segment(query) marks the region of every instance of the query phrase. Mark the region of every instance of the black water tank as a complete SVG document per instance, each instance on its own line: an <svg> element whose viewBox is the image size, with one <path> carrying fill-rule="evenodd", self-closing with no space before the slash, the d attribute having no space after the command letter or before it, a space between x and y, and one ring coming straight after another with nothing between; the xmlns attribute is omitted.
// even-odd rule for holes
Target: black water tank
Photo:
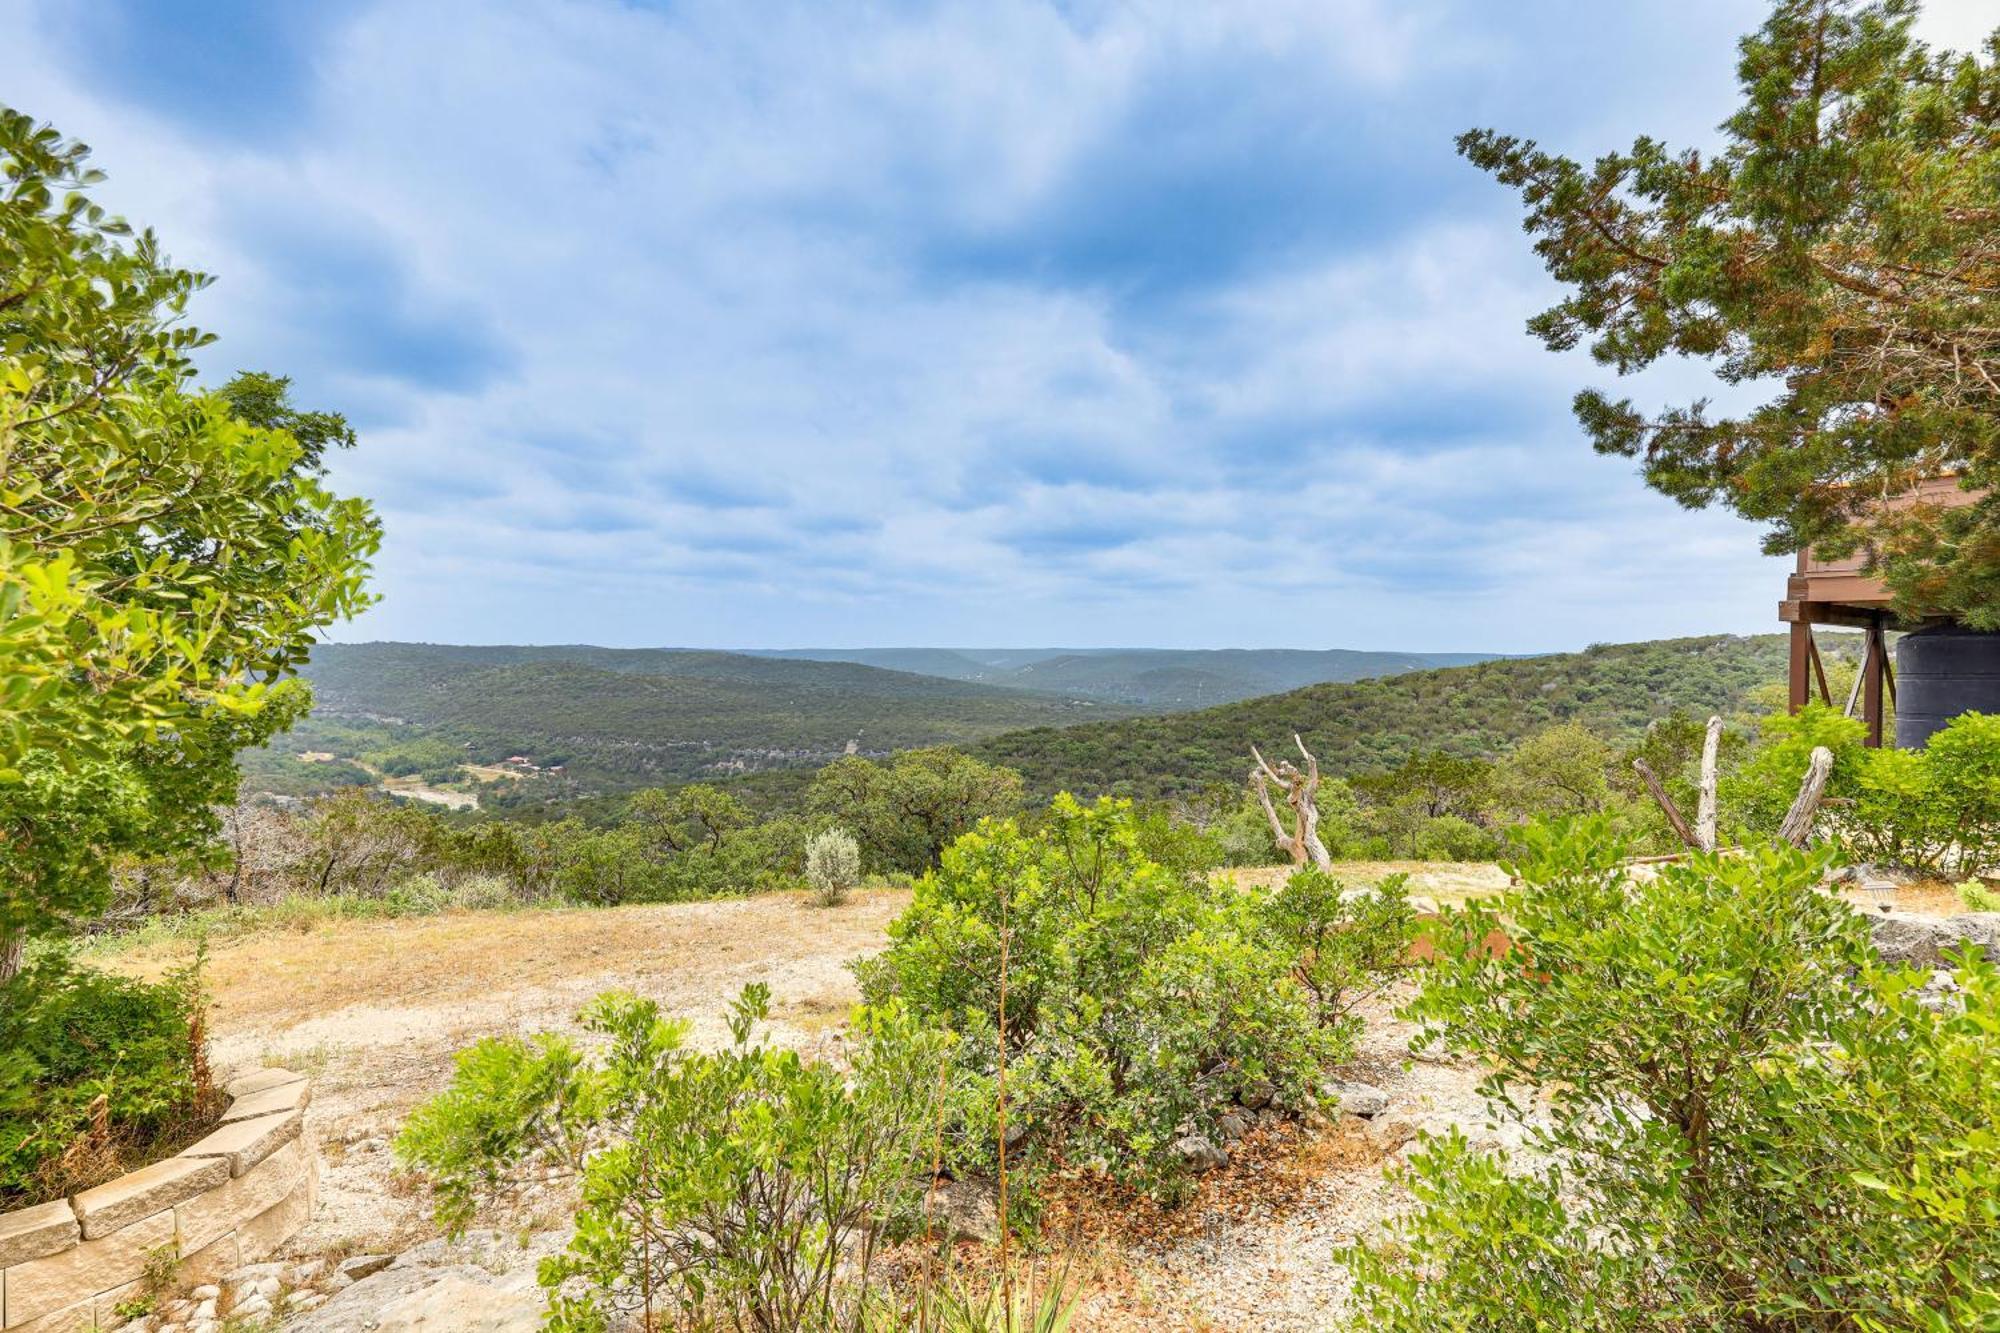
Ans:
<svg viewBox="0 0 2000 1333"><path fill-rule="evenodd" d="M1948 624L1903 635L1896 645L1896 744L1902 748L1921 748L1932 734L1965 712L2000 713L2000 633L1975 631Z"/></svg>

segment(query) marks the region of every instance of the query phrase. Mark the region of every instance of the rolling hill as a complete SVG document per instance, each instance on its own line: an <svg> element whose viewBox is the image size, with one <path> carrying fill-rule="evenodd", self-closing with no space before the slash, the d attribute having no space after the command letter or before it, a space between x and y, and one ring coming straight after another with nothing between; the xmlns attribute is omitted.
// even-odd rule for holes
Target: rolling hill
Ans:
<svg viewBox="0 0 2000 1333"><path fill-rule="evenodd" d="M543 768L561 765L571 786L599 790L825 763L847 751L872 754L938 743L963 744L1007 730L1127 714L1129 708L850 663L793 660L706 651L378 643L320 646L302 674L315 686L315 717L249 767L253 780L272 790L298 790L271 756L293 760L302 752L385 767L408 756L408 771L436 771L441 781L457 762L489 763L519 753Z"/></svg>
<svg viewBox="0 0 2000 1333"><path fill-rule="evenodd" d="M1586 652L1501 660L1348 683L1321 684L1204 710L1009 733L978 743L973 752L1023 771L1031 791L1159 797L1196 791L1212 783L1242 783L1249 767L1248 745L1289 752L1292 732L1300 732L1330 774L1344 774L1391 766L1414 751L1437 748L1470 755L1497 756L1524 736L1553 723L1576 720L1610 737L1634 736L1650 722L1678 710L1698 716L1744 710L1753 690L1783 679L1787 649L1782 635L1747 637L1722 636L1593 647ZM1845 636L1826 635L1821 648L1831 656L1853 655Z"/></svg>
<svg viewBox="0 0 2000 1333"><path fill-rule="evenodd" d="M883 648L761 650L755 655L796 660L844 661L1000 686L1112 702L1152 711L1200 708L1327 682L1340 682L1492 660L1495 655L1474 653L1420 653L1350 650L1226 649L1222 650L1114 649Z"/></svg>

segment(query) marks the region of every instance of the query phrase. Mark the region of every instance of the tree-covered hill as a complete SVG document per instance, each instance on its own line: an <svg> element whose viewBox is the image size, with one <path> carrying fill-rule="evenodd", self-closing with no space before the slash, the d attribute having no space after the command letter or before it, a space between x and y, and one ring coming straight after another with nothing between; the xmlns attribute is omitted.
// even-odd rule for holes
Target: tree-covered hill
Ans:
<svg viewBox="0 0 2000 1333"><path fill-rule="evenodd" d="M1246 779L1250 744L1289 753L1293 731L1301 734L1329 773L1344 774L1391 766L1414 751L1434 749L1481 757L1501 754L1522 737L1553 723L1576 720L1610 737L1627 737L1676 710L1700 716L1742 709L1751 691L1784 678L1787 642L1774 636L1721 636L1595 647L1580 653L1503 660L1347 683L1323 684L1199 711L1008 733L975 745L975 754L1020 769L1036 794L1060 790L1158 797ZM1829 652L1844 652L1830 634Z"/></svg>
<svg viewBox="0 0 2000 1333"><path fill-rule="evenodd" d="M1010 729L1125 714L1116 706L853 664L781 659L705 651L378 643L319 646L306 670L317 700L314 719L250 766L256 786L279 791L309 789L331 766L310 766L292 774L300 751L360 760L388 771L426 772L443 781L459 762L489 763L511 755L526 755L540 768L562 765L572 790L606 790L677 780L708 779L761 769L824 764L850 748L869 754L940 743L963 744Z"/></svg>
<svg viewBox="0 0 2000 1333"><path fill-rule="evenodd" d="M982 648L933 649L929 648L759 650L759 656L852 662L1130 706L1155 712L1201 708L1326 682L1346 681L1491 660L1493 653L1426 653L1340 649L1004 649Z"/></svg>

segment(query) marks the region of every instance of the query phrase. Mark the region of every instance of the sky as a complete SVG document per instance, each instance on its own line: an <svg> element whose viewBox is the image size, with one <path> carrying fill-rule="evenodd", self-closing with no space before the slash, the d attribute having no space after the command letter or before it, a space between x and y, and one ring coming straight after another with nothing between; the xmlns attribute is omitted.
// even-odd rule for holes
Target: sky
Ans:
<svg viewBox="0 0 2000 1333"><path fill-rule="evenodd" d="M218 339L201 357L213 383L242 368L291 375L301 405L344 411L362 437L332 468L335 488L372 497L387 529L373 582L381 602L332 638L729 647L917 645L1267 646L1530 652L1686 634L1772 632L1787 561L1758 554L1758 529L1721 512L1687 512L1643 487L1631 462L1594 456L1567 409L1578 387L1617 387L1650 404L1712 391L1698 367L1664 366L1619 386L1584 354L1551 355L1522 326L1558 293L1530 252L1512 195L1454 156L1457 132L1490 125L1580 156L1624 146L1642 132L1701 147L1735 105L1734 41L1766 12L1751 0L1092 0L913 2L638 0L0 0L0 99L93 145L107 205L156 230L174 260L216 275L192 316ZM1932 0L1922 35L1965 49L1995 20L1991 0Z"/></svg>

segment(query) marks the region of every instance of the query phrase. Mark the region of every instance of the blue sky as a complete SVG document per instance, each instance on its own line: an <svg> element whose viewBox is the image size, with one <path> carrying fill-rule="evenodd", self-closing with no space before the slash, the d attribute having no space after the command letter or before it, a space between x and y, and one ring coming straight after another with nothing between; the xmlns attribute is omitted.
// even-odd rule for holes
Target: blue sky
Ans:
<svg viewBox="0 0 2000 1333"><path fill-rule="evenodd" d="M374 497L389 531L375 580L383 602L335 637L637 645L1050 644L1540 650L1686 633L1772 630L1785 564L1758 556L1756 529L1722 514L1683 512L1582 442L1566 409L1575 388L1606 379L1586 358L1548 355L1521 327L1554 293L1526 246L1511 197L1453 156L1453 134L1491 124L1586 154L1650 133L1701 145L1733 104L1733 43L1764 11L1749 0L1245 0L1241 3L749 3L738 0L332 0L0 0L0 97L96 147L108 203L157 229L174 258L218 275L195 318L219 336L204 368L290 373L305 405L345 410L364 438L335 468L339 486ZM1925 35L1969 47L1993 14L1987 0L1933 3ZM1630 386L1643 399L1702 392L1694 369L1667 366Z"/></svg>

